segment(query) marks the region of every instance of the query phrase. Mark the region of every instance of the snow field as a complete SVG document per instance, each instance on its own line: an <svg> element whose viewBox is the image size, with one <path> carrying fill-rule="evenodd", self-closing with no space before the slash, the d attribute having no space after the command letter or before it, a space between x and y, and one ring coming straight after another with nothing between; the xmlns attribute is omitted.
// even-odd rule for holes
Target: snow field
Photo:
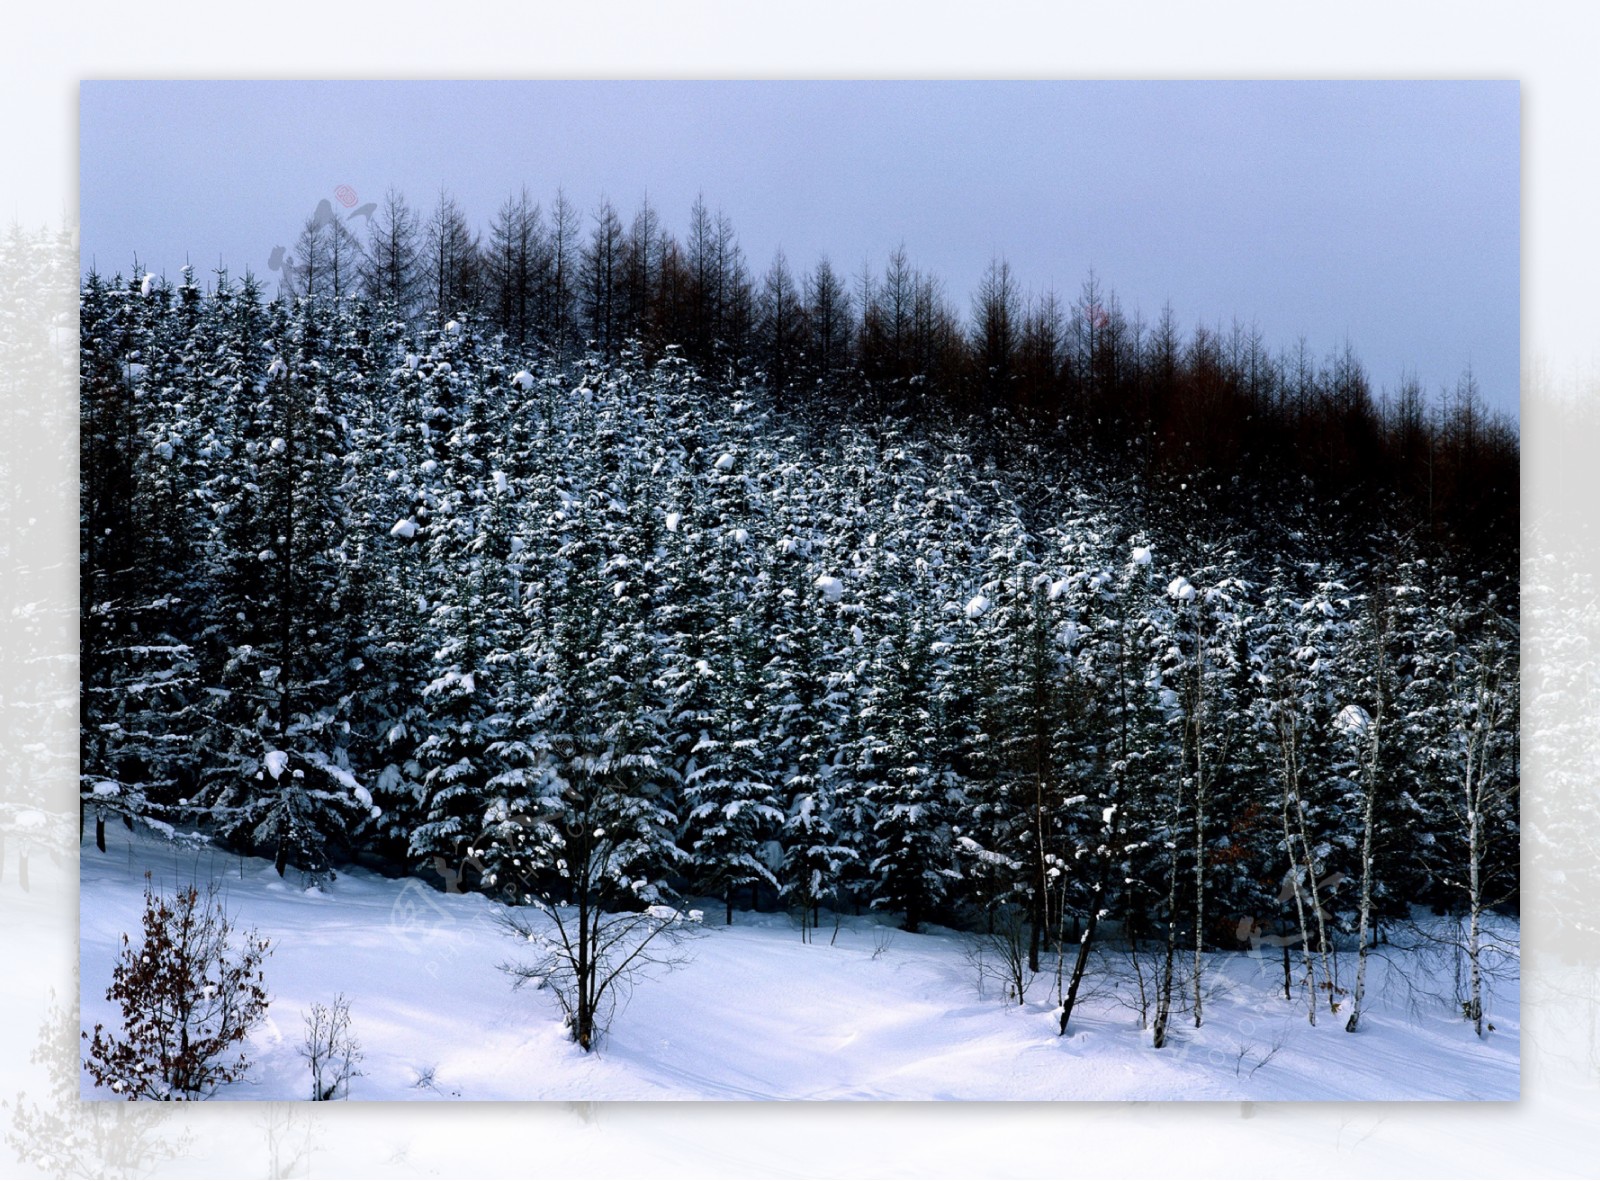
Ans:
<svg viewBox="0 0 1600 1181"><path fill-rule="evenodd" d="M241 928L255 926L275 944L266 967L271 1019L251 1037L251 1075L216 1096L233 1101L305 1098L309 1075L298 1053L304 1010L344 992L366 1057L351 1094L356 1100L933 1100L1512 1100L1519 1096L1519 994L1515 980L1499 986L1489 1015L1497 1030L1481 1042L1440 1004L1413 1003L1377 960L1361 1034L1344 1033L1344 1013L1307 1025L1303 1001L1284 1002L1277 953L1213 953L1203 1029L1175 1014L1173 1045L1155 1052L1132 1012L1089 978L1067 1037L1057 1037L1051 973L1032 984L1026 1005L1004 1004L992 982L981 999L965 936L938 928L917 936L879 925L876 916L843 917L836 937L828 920L808 945L786 915L737 913L732 928L718 925L719 908L687 947L690 963L643 983L622 1001L601 1051L587 1056L565 1038L553 997L532 988L515 991L497 966L516 955L516 945L494 921L498 903L354 870L309 891L262 860L126 837L103 855L84 847L81 902L82 1026L117 1025L121 1014L104 997L122 931L137 932L146 866L159 888L216 878ZM1421 981L1422 991L1449 991L1447 980ZM109 1098L84 1077L84 1098ZM1340 979L1353 978L1353 957L1346 956Z"/></svg>

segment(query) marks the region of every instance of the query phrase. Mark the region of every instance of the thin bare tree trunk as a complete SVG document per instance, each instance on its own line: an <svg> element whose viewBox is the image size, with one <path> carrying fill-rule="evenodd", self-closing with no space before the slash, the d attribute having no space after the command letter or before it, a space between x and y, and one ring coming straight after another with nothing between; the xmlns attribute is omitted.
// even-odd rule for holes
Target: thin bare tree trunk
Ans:
<svg viewBox="0 0 1600 1181"><path fill-rule="evenodd" d="M1165 958L1156 999L1156 1015L1153 1031L1153 1047L1159 1049L1164 1048L1171 1005L1171 998L1178 934L1177 909L1179 873L1177 843L1175 839L1171 843L1172 861L1169 871L1169 885ZM1182 778L1180 775L1178 792L1173 811L1173 826L1176 833L1182 813Z"/></svg>
<svg viewBox="0 0 1600 1181"><path fill-rule="evenodd" d="M1353 992L1352 1011L1346 1025L1347 1032L1357 1032L1364 998L1371 910L1372 878L1372 845L1374 814L1373 786L1369 781L1363 805L1362 874L1359 910L1357 973Z"/></svg>
<svg viewBox="0 0 1600 1181"><path fill-rule="evenodd" d="M1294 855L1294 840L1289 819L1290 792L1286 781L1281 814L1282 824L1285 840L1285 847L1290 859L1290 877L1299 925L1301 944L1306 973L1308 1000L1308 1019L1310 1024L1316 1025L1315 966L1310 945L1304 905L1303 893L1300 887L1299 877L1302 867Z"/></svg>
<svg viewBox="0 0 1600 1181"><path fill-rule="evenodd" d="M1466 782L1469 858L1469 922L1467 950L1470 967L1469 1017L1479 1038L1483 1036L1482 979L1480 956L1480 938L1482 903L1480 864L1480 785L1474 773L1474 747L1477 741L1471 741L1468 747Z"/></svg>
<svg viewBox="0 0 1600 1181"><path fill-rule="evenodd" d="M1473 716L1467 735L1464 792L1468 833L1468 865L1469 921L1466 948L1470 967L1468 1015L1479 1038L1484 1035L1482 951L1482 916L1486 908L1483 895L1483 820L1485 811L1499 801L1486 787L1491 732L1500 719L1496 708L1500 698L1500 671L1480 662L1475 688ZM1498 657L1498 650L1484 652L1484 660Z"/></svg>
<svg viewBox="0 0 1600 1181"><path fill-rule="evenodd" d="M1200 615L1196 606L1195 617L1195 699L1193 725L1194 758L1196 773L1195 828L1195 888L1193 980L1194 994L1194 1024L1197 1029L1202 1025L1203 952L1205 901L1205 866L1204 847L1205 813L1207 790L1203 735L1205 712L1204 687L1204 651Z"/></svg>
<svg viewBox="0 0 1600 1181"><path fill-rule="evenodd" d="M1361 880L1358 935L1358 961L1352 1001L1352 1011L1346 1025L1347 1032L1355 1033L1358 1029L1364 997L1372 907L1373 863L1373 838L1375 818L1375 803L1383 707L1381 686L1376 705L1377 715L1368 720L1371 736L1365 776L1363 807L1363 832L1361 854ZM1383 656L1379 653L1380 680L1382 676Z"/></svg>
<svg viewBox="0 0 1600 1181"><path fill-rule="evenodd" d="M1294 794L1295 811L1314 917L1318 936L1318 952L1322 961L1324 981L1329 991L1330 1012L1337 1012L1338 1004L1334 994L1333 977L1324 911L1321 905L1319 885L1317 881L1314 853L1310 844L1306 823L1303 797L1299 790L1299 775L1295 775Z"/></svg>
<svg viewBox="0 0 1600 1181"><path fill-rule="evenodd" d="M1063 1000L1058 1035L1065 1035L1085 971L1090 948L1095 935L1104 894L1103 882L1104 872L1101 873L1102 881L1097 882L1092 896L1089 916L1078 946L1078 951L1067 991Z"/></svg>

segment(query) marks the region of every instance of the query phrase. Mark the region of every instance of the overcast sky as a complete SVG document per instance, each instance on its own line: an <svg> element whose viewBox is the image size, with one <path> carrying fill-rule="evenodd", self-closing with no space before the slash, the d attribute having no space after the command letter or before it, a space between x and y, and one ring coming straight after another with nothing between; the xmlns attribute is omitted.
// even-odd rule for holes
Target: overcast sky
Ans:
<svg viewBox="0 0 1600 1181"><path fill-rule="evenodd" d="M425 214L445 185L482 229L508 193L522 184L547 205L559 187L586 214L608 196L627 219L646 195L680 238L697 192L731 218L753 272L761 273L781 246L797 271L824 255L853 276L903 242L913 265L940 276L963 313L990 258L1004 256L1025 288L1074 300L1091 268L1127 309L1153 321L1169 301L1181 325L1256 324L1272 348L1292 348L1301 336L1318 358L1351 343L1378 390L1413 371L1431 394L1454 385L1469 364L1490 404L1516 415L1519 371L1519 86L1515 83L1069 83L517 82L513 83L86 82L81 89L81 237L84 267L176 274L187 258L204 274L219 264L275 279L268 262L323 200L347 185L363 205L394 184Z"/></svg>

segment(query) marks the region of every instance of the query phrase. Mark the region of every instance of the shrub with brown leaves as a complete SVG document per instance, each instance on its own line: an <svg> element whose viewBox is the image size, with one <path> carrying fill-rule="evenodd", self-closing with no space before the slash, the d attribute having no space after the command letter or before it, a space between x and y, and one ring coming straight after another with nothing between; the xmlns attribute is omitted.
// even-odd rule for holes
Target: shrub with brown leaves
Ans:
<svg viewBox="0 0 1600 1181"><path fill-rule="evenodd" d="M121 1037L97 1023L93 1034L80 1034L89 1044L85 1067L95 1082L129 1099L182 1100L204 1099L245 1074L251 1063L240 1044L264 1017L268 1004L261 963L270 952L269 942L252 929L238 938L214 883L203 891L192 885L167 898L146 883L142 943L135 946L124 933L122 952L105 996L120 1005L124 1019Z"/></svg>

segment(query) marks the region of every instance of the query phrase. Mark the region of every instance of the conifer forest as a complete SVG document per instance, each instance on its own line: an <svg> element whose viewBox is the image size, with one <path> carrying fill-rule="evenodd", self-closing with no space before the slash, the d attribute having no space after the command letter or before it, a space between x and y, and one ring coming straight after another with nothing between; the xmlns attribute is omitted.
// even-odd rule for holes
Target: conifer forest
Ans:
<svg viewBox="0 0 1600 1181"><path fill-rule="evenodd" d="M353 875L481 898L527 945L578 938L580 954L511 969L516 981L556 988L571 1037L584 1050L606 1045L609 955L624 947L676 959L752 923L821 951L845 924L963 939L1014 1004L1045 998L1051 1035L1076 1031L1075 1006L1138 1031L1155 1051L1205 1023L1210 979L1228 955L1264 955L1278 1002L1311 1023L1357 1032L1373 1002L1367 960L1426 930L1450 943L1456 1025L1490 1036L1489 977L1507 974L1504 931L1519 909L1519 437L1466 371L1452 389L1374 388L1353 344L1323 356L1194 309L1132 312L1096 273L1068 297L1025 290L998 255L975 292L952 292L899 247L879 267L846 273L824 259L752 265L729 218L699 201L678 229L652 207L584 209L518 192L479 224L447 194L420 208L392 188L362 226L322 212L305 221L278 274L87 272L81 283L81 816L85 864L131 832L266 861L285 887L337 892ZM664 928L688 916L697 940L669 943Z"/></svg>

